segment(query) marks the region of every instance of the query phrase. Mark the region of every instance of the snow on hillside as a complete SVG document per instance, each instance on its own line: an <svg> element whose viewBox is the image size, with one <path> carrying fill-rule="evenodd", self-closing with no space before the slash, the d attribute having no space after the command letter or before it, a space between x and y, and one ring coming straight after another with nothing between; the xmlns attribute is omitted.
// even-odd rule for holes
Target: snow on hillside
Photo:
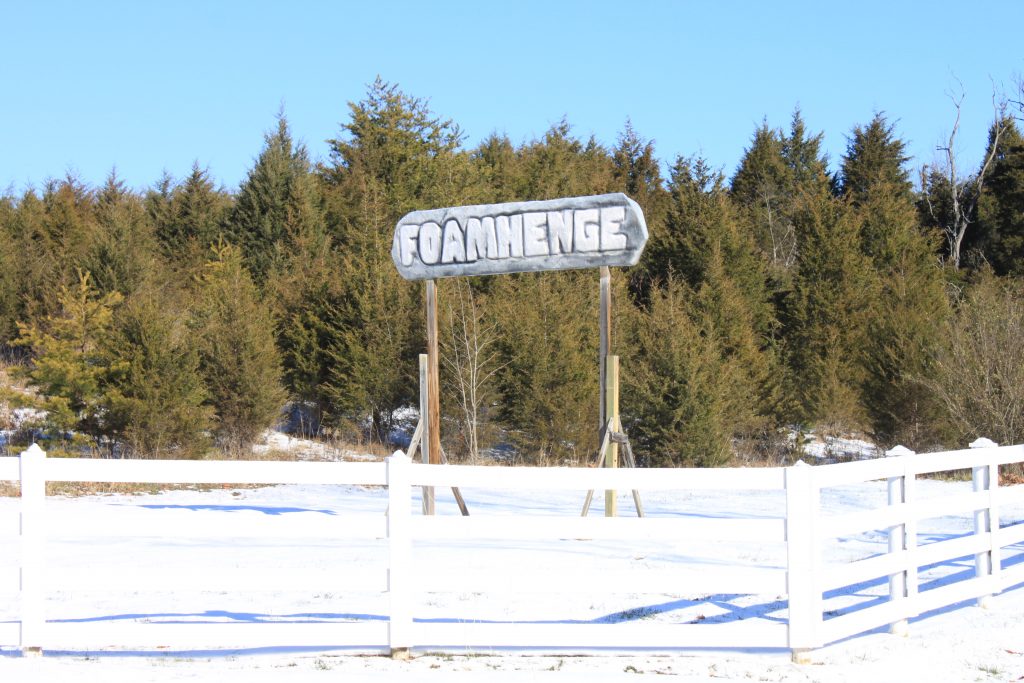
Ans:
<svg viewBox="0 0 1024 683"><path fill-rule="evenodd" d="M181 651L72 651L25 659L12 649L0 650L0 682L101 681L105 683L194 680L226 682L361 680L494 681L527 680L633 681L640 677L688 681L1006 681L1024 678L1024 585L999 596L990 610L967 603L912 621L909 638L893 636L881 629L820 649L810 665L794 665L786 650L744 650L596 653L590 657L538 656L513 650L471 656L423 655L407 662L319 649L275 648L238 652L209 648ZM343 588L345 572L381 569L385 567L386 545L377 541L358 542L300 538L304 522L324 515L385 512L386 492L379 488L292 485L242 489L178 490L142 495L51 497L46 505L56 529L67 519L97 530L127 518L143 521L170 517L183 523L181 538L51 537L46 562L58 572L167 569L180 574L210 576L240 566L271 583L302 568L336 569L342 588L337 591L294 587L261 592L185 591L53 594L47 618L83 623L126 620L260 623L288 618L332 622L382 613L385 595L346 595ZM777 620L785 605L777 596L646 594L641 584L625 595L522 595L432 594L424 596L417 617L467 620L616 621L635 619L668 623L741 619ZM728 561L784 567L778 548L712 541L701 546L602 541L565 543L423 543L416 546L424 561L479 565L491 561L569 572L606 567L681 567L698 561L710 571ZM774 492L700 492L644 493L644 505L650 515L734 516L740 509L771 517L783 514L784 500ZM583 493L462 491L475 515L579 514ZM295 536L189 539L187 527L216 526L227 517L249 532L270 517L295 527ZM829 489L821 500L825 515L865 507L886 500L885 484L879 482ZM828 561L841 562L879 552L887 542L884 533L870 533L831 543L824 549ZM965 534L973 527L968 516L931 519L919 528L923 538ZM886 586L875 584L830 597L825 609L840 608L851 600L884 594ZM969 488L968 482L921 480L918 492L923 497ZM972 557L925 570L921 580L936 580L974 566ZM0 622L12 620L17 598L0 590ZM17 539L0 537L0 570L12 561ZM438 490L439 514L459 514L449 493ZM1003 524L1024 523L1024 508L1001 509ZM0 516L17 512L18 500L0 497ZM628 494L620 504L621 515L630 513Z"/></svg>

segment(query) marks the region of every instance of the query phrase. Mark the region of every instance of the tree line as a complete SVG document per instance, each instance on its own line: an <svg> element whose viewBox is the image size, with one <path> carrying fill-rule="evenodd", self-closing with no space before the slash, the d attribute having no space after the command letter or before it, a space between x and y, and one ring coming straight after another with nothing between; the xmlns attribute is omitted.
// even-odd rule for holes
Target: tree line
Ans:
<svg viewBox="0 0 1024 683"><path fill-rule="evenodd" d="M945 165L912 168L894 124L881 113L851 131L837 171L830 174L820 134L809 131L798 109L785 128L760 124L731 177L696 155L664 163L628 121L613 147L576 137L565 120L520 145L497 133L470 149L456 123L435 114L425 102L378 78L350 111L324 162L314 163L281 114L237 192L227 192L198 164L180 181L166 175L142 193L128 189L114 172L95 189L72 176L0 200L0 343L36 396L6 388L0 400L43 407L48 437L127 457L200 457L212 447L241 454L287 410L292 427L306 434L389 442L401 414L418 402L417 356L426 348L421 284L402 281L389 257L393 230L401 215L416 209L624 191L643 208L651 237L639 265L613 273L614 351L622 357L622 417L640 461L650 465L716 466L735 459L780 459L795 449L791 433L865 434L884 447L900 443L921 451L984 435L1006 444L1024 438L1021 278L1024 273L1024 141L1009 108L997 110L981 166L965 174L957 168L952 137ZM471 460L496 447L526 462L581 462L598 447L598 272L567 271L439 281L444 446L450 455Z"/></svg>

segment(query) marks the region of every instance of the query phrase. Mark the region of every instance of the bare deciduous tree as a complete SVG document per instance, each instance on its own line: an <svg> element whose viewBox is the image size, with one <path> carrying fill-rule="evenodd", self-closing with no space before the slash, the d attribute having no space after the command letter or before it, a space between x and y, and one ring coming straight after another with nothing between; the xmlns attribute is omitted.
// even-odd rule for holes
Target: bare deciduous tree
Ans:
<svg viewBox="0 0 1024 683"><path fill-rule="evenodd" d="M453 279L451 289L447 292L445 310L445 333L442 339L442 361L450 388L458 406L460 430L469 460L476 460L479 456L482 432L486 419L487 409L493 394L492 381L502 366L496 344L497 324L488 321L469 284L463 279Z"/></svg>
<svg viewBox="0 0 1024 683"><path fill-rule="evenodd" d="M943 165L937 169L925 164L921 170L921 187L930 216L942 229L946 238L950 259L956 269L960 268L962 243L974 216L975 208L996 155L1000 139L1005 131L1006 100L999 99L994 91L992 96L994 119L990 144L979 170L974 174L961 179L957 165L956 140L959 130L963 103L966 95L960 82L959 93L947 92L955 110L954 123L946 145L937 147L944 156ZM934 195L940 178L948 195L945 199L943 210L936 206Z"/></svg>
<svg viewBox="0 0 1024 683"><path fill-rule="evenodd" d="M933 390L945 408L957 438L961 440L988 437L1003 445L1021 442L1024 437L1024 341L1024 294L1018 286L989 275L971 289L944 331L944 343L927 378L922 381Z"/></svg>

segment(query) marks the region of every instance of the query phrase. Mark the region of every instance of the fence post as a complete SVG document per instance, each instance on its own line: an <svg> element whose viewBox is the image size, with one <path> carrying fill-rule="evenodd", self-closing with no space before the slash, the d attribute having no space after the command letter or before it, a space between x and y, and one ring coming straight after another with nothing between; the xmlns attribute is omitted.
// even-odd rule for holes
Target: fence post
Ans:
<svg viewBox="0 0 1024 683"><path fill-rule="evenodd" d="M398 451L386 459L388 494L387 531L389 547L388 588L390 600L390 609L388 629L388 645L393 658L407 658L412 644L412 583L411 555L412 548L411 525L411 493L410 476L411 458Z"/></svg>
<svg viewBox="0 0 1024 683"><path fill-rule="evenodd" d="M816 536L819 491L813 479L813 468L802 461L785 469L786 500L787 588L789 605L788 626L788 639L793 661L799 664L810 663L810 654L813 649L820 646L820 629L823 620L822 609L822 596L817 584L818 566L818 540Z"/></svg>
<svg viewBox="0 0 1024 683"><path fill-rule="evenodd" d="M43 579L45 532L45 453L36 443L20 454L21 513L20 520L21 547L22 553L20 568L21 611L20 646L24 655L38 655L42 653L43 633L45 625L45 588Z"/></svg>
<svg viewBox="0 0 1024 683"><path fill-rule="evenodd" d="M911 572L916 579L917 567L912 565L912 557L910 553L911 540L908 528L909 515L905 514L901 516L902 522L889 528L888 533L888 553L903 556L903 569L889 576L889 600L904 602L910 597L911 587ZM908 502L908 479L905 465L902 475L888 478L888 502L890 506L903 505ZM890 625L890 633L901 636L907 636L909 632L907 608L903 608L904 617ZM915 453L904 446L897 446L885 452L886 457L905 457Z"/></svg>
<svg viewBox="0 0 1024 683"><path fill-rule="evenodd" d="M992 478L990 465L980 465L972 468L972 483L974 492L988 491L989 495L986 508L974 511L975 535L990 534L990 540L994 536L992 520L993 493L998 481L998 471ZM980 579L988 579L990 586L994 589L994 578L999 557L992 549L993 545L990 541L989 550L975 554L976 576ZM996 443L986 438L980 438L968 445L973 449L992 448L997 447ZM988 608L992 607L992 592L978 598L977 603L979 607ZM995 523L998 525L998 516Z"/></svg>
<svg viewBox="0 0 1024 683"><path fill-rule="evenodd" d="M421 462L426 464L431 462L435 459L435 455L432 451L434 441L431 436L431 431L434 427L429 417L430 410L429 385L430 380L428 354L419 354L420 407L420 423L422 430L420 445ZM435 488L424 486L422 490L422 514L427 515L435 515Z"/></svg>

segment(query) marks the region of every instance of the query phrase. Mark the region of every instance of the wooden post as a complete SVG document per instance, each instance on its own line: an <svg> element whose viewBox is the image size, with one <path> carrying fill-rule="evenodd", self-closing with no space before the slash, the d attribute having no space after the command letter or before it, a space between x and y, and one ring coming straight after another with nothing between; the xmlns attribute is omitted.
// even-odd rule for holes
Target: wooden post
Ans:
<svg viewBox="0 0 1024 683"><path fill-rule="evenodd" d="M615 431L620 431L619 418L619 357L611 354L607 357L606 380L606 402L605 413L608 420L608 429ZM609 439L605 457L605 466L611 468L618 468L618 444L613 440ZM617 517L616 490L605 490L605 517Z"/></svg>
<svg viewBox="0 0 1024 683"><path fill-rule="evenodd" d="M436 283L432 279L426 281L427 364L427 396L426 415L421 417L425 422L426 431L424 439L426 462L430 464L441 464L440 447L439 374L439 351ZM425 514L434 515L433 490L431 486L430 493L430 505Z"/></svg>
<svg viewBox="0 0 1024 683"><path fill-rule="evenodd" d="M611 350L611 333L612 329L611 306L611 279L609 267L603 265L600 269L600 299L599 322L599 429L598 443L602 442L607 425L606 402L606 369L607 357Z"/></svg>
<svg viewBox="0 0 1024 683"><path fill-rule="evenodd" d="M412 645L412 557L410 482L410 458L399 453L386 458L386 473L388 488L387 534L389 550L388 571L388 588L390 603L388 627L388 644L392 658L407 658L409 649Z"/></svg>
<svg viewBox="0 0 1024 683"><path fill-rule="evenodd" d="M38 445L33 444L20 455L21 512L20 528L22 551L20 574L21 608L20 641L21 651L26 655L41 655L45 624L44 599L45 586L43 581L44 557L45 459L46 455Z"/></svg>
<svg viewBox="0 0 1024 683"><path fill-rule="evenodd" d="M430 427L427 417L429 413L429 394L428 389L429 363L427 354L419 354L420 417L417 429L420 433L419 445L420 451L420 462L425 464L429 462L430 440L428 436ZM435 511L435 498L434 487L423 486L422 491L422 514L427 515L433 515Z"/></svg>

